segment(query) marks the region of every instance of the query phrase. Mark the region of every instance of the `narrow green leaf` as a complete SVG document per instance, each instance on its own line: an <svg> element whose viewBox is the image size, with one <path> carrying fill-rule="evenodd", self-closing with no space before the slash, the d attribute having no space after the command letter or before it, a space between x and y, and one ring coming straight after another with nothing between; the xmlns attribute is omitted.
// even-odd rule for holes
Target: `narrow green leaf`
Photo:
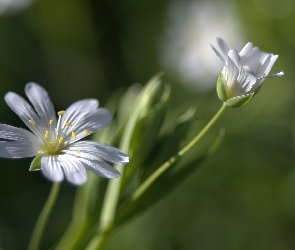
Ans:
<svg viewBox="0 0 295 250"><path fill-rule="evenodd" d="M125 207L122 207L118 214L116 221L116 226L119 226L132 218L145 211L155 204L159 201L171 191L180 184L189 176L190 176L202 166L217 149L221 143L225 133L225 131L221 130L220 134L214 142L206 153L200 157L183 166L177 171L167 171L161 176L152 184L147 192L146 192L137 200L135 202L129 201ZM171 169L175 167L177 165L173 165Z"/></svg>
<svg viewBox="0 0 295 250"><path fill-rule="evenodd" d="M177 117L171 122L167 128L157 140L154 144L155 145L148 158L143 164L144 168L142 169L141 182L147 178L151 173L155 171L157 167L163 164L166 160L170 158L177 153L180 149L180 144L186 136L192 123L196 118L196 109L192 107ZM173 145L173 147L170 146Z"/></svg>

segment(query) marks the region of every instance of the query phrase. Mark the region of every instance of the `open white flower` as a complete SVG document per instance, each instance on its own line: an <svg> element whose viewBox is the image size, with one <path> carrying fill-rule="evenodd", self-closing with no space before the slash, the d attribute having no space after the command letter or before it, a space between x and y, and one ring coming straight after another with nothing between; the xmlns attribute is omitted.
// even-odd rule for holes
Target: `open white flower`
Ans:
<svg viewBox="0 0 295 250"><path fill-rule="evenodd" d="M226 102L228 106L238 107L243 105L249 101L260 88L262 83L265 78L271 78L284 75L283 72L271 75L268 75L278 56L268 53L260 51L258 47L253 47L253 43L247 43L239 53L237 50L229 50L226 44L222 38L216 38L219 48L216 49L213 45L209 45L224 64L224 67L219 76L217 84L217 92L219 97L222 101Z"/></svg>
<svg viewBox="0 0 295 250"><path fill-rule="evenodd" d="M36 170L41 169L43 174L52 181L59 182L63 180L65 175L67 180L73 184L78 185L83 184L87 179L86 169L98 175L108 178L115 178L120 176L120 172L101 159L117 164L124 164L128 163L129 159L125 154L116 148L95 141L79 140L108 125L112 119L112 115L105 108L98 108L98 101L95 99L87 99L78 101L74 103L64 111L58 112L58 119L57 119L54 107L45 89L35 83L28 83L25 87L25 93L35 109L23 98L17 94L9 91L5 96L5 100L9 107L19 116L32 132L4 124L0 124L0 139L5 139L0 142L0 157L7 158L21 158L37 156L34 161L40 160L41 168L36 168L33 163L30 170Z"/></svg>

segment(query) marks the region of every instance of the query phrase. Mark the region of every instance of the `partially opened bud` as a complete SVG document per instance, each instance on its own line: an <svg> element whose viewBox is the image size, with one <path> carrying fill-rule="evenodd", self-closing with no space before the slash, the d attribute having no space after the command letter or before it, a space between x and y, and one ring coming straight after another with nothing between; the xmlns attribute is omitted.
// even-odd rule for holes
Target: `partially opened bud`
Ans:
<svg viewBox="0 0 295 250"><path fill-rule="evenodd" d="M128 169L125 169L123 178L122 185L129 184L129 180L133 177L135 172L150 155L152 150L156 147L156 143L160 134L159 134L163 124L167 110L168 103L170 98L170 84L163 82L161 72L151 79L147 83L142 89L138 96L133 104L128 121L127 121L125 130L130 134L129 148L128 152L133 161L128 165Z"/></svg>
<svg viewBox="0 0 295 250"><path fill-rule="evenodd" d="M222 38L216 38L219 47L217 50L211 43L210 45L212 49L224 64L224 68L220 73L217 83L217 93L219 98L229 106L234 107L239 107L247 103L259 90L265 78L271 78L284 75L282 72L272 75L268 75L278 56L268 53L260 51L258 47L253 47L253 43L247 43L240 53L236 50L229 50L226 44Z"/></svg>

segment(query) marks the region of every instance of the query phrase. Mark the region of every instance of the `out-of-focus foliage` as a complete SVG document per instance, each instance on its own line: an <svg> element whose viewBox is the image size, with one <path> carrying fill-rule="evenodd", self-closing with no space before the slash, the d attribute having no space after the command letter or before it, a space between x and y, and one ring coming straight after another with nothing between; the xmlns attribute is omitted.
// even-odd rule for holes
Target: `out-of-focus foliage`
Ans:
<svg viewBox="0 0 295 250"><path fill-rule="evenodd" d="M138 85L129 87L118 102L114 102L116 94L106 106L115 107L112 125L97 134L94 139L102 142L111 143L121 147L128 155L130 162L127 169L123 166L117 166L122 174L120 183L117 179L110 180L107 186L98 178L92 178L79 190L75 200L71 223L55 247L55 249L93 249L97 249L97 243L93 242L104 242L104 235L108 233L110 227L114 230L140 214L148 210L176 187L187 179L190 175L198 170L210 156L214 153L221 143L224 133L222 132L207 152L191 156L190 160L183 161L184 156L175 157L176 153L181 149L181 145L195 119L195 111L192 107L165 126L165 121L170 94L170 85L161 78L161 74L157 74L148 81L140 91ZM154 175L160 169L162 174ZM166 162L174 162L165 167ZM98 243L99 247L104 244ZM172 161L173 156L176 160Z"/></svg>
<svg viewBox="0 0 295 250"><path fill-rule="evenodd" d="M207 60L210 56L218 60L207 43L214 42L216 35L234 40L240 50L245 42L251 41L265 51L277 53L279 57L272 72L284 71L285 77L268 80L257 95L246 106L239 109L229 109L223 117L191 155L204 151L217 135L220 127L226 127L227 133L220 148L199 171L148 212L118 229L106 249L142 249L294 249L295 217L294 121L295 113L294 57L295 49L295 2L291 0L212 1L212 6L227 5L239 25L238 33L229 34L231 27L221 27L210 32L210 27L216 27L209 18L199 26L195 36L190 38L190 46L201 44L206 47L190 67L198 69L202 66L202 54ZM145 82L160 69L166 71L165 79L171 81L171 99L168 109L167 122L192 106L197 106L198 118L185 141L195 135L217 110L221 104L215 92L215 85L221 66L216 68L214 84L205 90L187 89L183 83L177 69L173 70L163 62L163 46L169 46L172 41L165 38L171 30L169 12L174 1L163 0L121 1L82 0L66 1L36 0L25 8L16 12L3 13L0 17L0 97L8 91L22 92L25 82L36 81L47 89L57 109L63 109L78 99L93 97L98 98L103 106L115 90L119 97L121 92L117 88L126 87L135 82ZM29 172L31 159L15 161L1 159L0 190L0 249L24 249L28 242L31 231L51 186L38 172ZM65 229L71 215L75 188L63 182L60 197L44 237L44 248L52 246ZM0 122L22 127L24 126L2 100ZM179 5L200 4L208 1L190 1L180 0ZM200 74L196 79L196 85L202 85L204 75ZM178 25L179 30L195 27ZM174 40L184 38L176 32ZM99 185L105 186L107 180L101 180ZM99 206L100 199L92 207Z"/></svg>

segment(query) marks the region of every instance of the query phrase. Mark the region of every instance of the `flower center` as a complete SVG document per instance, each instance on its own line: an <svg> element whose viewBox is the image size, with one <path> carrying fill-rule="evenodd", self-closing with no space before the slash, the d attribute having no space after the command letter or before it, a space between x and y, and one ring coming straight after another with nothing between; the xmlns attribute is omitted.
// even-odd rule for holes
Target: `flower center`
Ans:
<svg viewBox="0 0 295 250"><path fill-rule="evenodd" d="M63 137L60 137L58 141L52 141L45 143L44 147L45 151L45 153L49 155L53 155L58 153L64 148Z"/></svg>
<svg viewBox="0 0 295 250"><path fill-rule="evenodd" d="M66 141L63 139L69 135L69 131L68 131L72 125L71 123L67 122L65 122L62 126L61 123L61 118L65 111L60 111L57 113L59 117L56 128L52 128L53 120L49 120L49 125L48 130L45 131L44 135L45 136L41 138L43 142L43 146L41 148L38 152L39 156L44 154L49 155L55 155L61 152L69 143L69 141L71 138L76 139L76 135L74 131L71 132L71 137L70 139ZM29 119L29 123L35 127L37 129L35 121ZM39 132L42 134L40 130Z"/></svg>

